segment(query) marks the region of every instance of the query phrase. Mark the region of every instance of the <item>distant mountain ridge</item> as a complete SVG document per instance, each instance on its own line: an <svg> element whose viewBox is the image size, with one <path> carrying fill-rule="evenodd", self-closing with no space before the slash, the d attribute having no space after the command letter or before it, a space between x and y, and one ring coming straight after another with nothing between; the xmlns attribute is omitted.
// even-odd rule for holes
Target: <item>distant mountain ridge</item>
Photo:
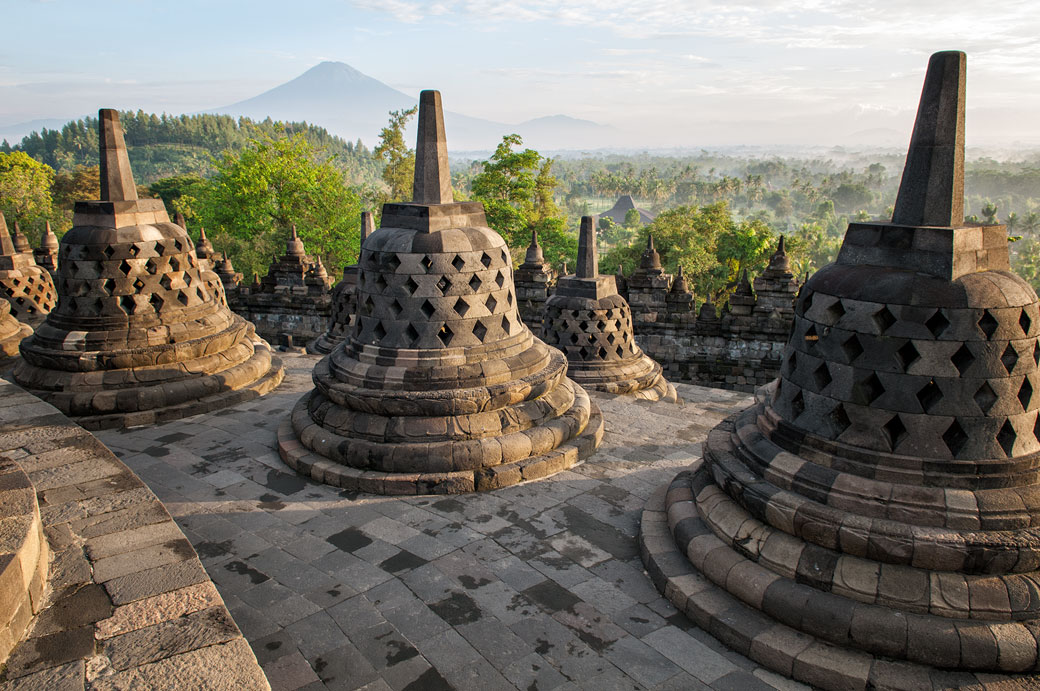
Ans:
<svg viewBox="0 0 1040 691"><path fill-rule="evenodd" d="M389 111L411 108L418 100L360 72L346 63L326 61L311 68L296 78L249 99L206 111L234 115L244 115L258 121L268 117L278 120L303 121L324 127L334 134L349 140L360 139L370 147L376 143L379 131L387 124ZM504 134L519 133L528 147L549 149L597 148L609 145L612 128L589 121L562 115L544 116L516 124L497 122L445 110L445 124L450 148L455 151L495 149Z"/></svg>

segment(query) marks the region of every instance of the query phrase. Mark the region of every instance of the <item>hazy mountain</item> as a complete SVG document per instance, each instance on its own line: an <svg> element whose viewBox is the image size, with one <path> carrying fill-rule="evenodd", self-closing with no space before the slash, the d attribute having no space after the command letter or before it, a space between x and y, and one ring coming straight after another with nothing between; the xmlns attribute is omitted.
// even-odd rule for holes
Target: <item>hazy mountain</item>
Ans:
<svg viewBox="0 0 1040 691"><path fill-rule="evenodd" d="M41 131L46 128L52 130L59 130L71 119L62 119L50 118L48 119L40 119L24 122L0 125L0 141L7 140L12 146L16 144L33 131Z"/></svg>
<svg viewBox="0 0 1040 691"><path fill-rule="evenodd" d="M322 126L332 133L350 140L361 138L369 147L376 144L380 129L386 125L389 111L414 106L417 100L341 62L323 62L290 81L249 99L206 112L242 115L259 120L269 117L277 120L303 121ZM524 144L535 148L554 149L597 148L611 144L603 138L613 130L593 122L559 115L538 118L517 124L509 124L472 117L447 110L445 114L445 125L450 148L454 151L493 150L504 134L517 133L523 137ZM415 138L413 128L407 138Z"/></svg>

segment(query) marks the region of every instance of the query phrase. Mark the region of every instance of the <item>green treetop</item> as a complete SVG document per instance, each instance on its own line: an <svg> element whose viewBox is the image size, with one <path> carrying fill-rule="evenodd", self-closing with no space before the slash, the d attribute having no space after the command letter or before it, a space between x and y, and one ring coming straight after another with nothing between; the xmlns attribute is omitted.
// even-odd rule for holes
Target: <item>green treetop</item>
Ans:
<svg viewBox="0 0 1040 691"><path fill-rule="evenodd" d="M415 152L406 145L404 138L404 129L409 119L417 113L417 106L406 110L391 111L389 124L380 131L380 143L374 150L374 156L386 163L381 177L389 188L389 192L384 201L411 201L415 161Z"/></svg>

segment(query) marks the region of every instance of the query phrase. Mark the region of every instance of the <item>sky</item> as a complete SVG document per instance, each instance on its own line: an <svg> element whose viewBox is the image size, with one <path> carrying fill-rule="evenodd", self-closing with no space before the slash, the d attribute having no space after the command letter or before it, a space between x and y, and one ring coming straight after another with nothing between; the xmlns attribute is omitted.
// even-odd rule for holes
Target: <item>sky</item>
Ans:
<svg viewBox="0 0 1040 691"><path fill-rule="evenodd" d="M908 142L929 54L938 50L961 49L968 53L968 146L1040 147L1040 17L1035 0L1003 0L997 7L973 0L505 0L278 0L163 0L0 0L0 133L12 124L39 119L72 119L105 107L173 113L196 112L243 100L292 79L323 60L341 61L410 95L428 87L441 90L446 108L470 116L511 123L561 113L612 126L612 144L655 148L733 145L844 146Z"/></svg>

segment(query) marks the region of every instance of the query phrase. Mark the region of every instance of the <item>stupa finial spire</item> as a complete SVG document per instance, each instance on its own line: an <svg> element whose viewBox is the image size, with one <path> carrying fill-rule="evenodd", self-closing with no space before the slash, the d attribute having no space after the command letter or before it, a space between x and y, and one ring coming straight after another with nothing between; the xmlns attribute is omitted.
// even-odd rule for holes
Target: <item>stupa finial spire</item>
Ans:
<svg viewBox="0 0 1040 691"><path fill-rule="evenodd" d="M896 225L956 227L964 224L964 148L966 57L961 51L945 51L933 54L930 59L892 220Z"/></svg>
<svg viewBox="0 0 1040 691"><path fill-rule="evenodd" d="M440 92L435 90L425 90L420 93L418 128L413 189L413 202L419 204L445 204L454 202L451 183L447 148Z"/></svg>
<svg viewBox="0 0 1040 691"><path fill-rule="evenodd" d="M100 135L100 188L102 201L136 201L138 197L118 112L113 109L100 109L99 113Z"/></svg>
<svg viewBox="0 0 1040 691"><path fill-rule="evenodd" d="M375 228L373 212L368 211L363 211L361 214L360 243L363 244L367 237L373 233Z"/></svg>
<svg viewBox="0 0 1040 691"><path fill-rule="evenodd" d="M598 274L598 261L594 225L592 216L585 216L581 217L576 274L577 278L595 278Z"/></svg>

